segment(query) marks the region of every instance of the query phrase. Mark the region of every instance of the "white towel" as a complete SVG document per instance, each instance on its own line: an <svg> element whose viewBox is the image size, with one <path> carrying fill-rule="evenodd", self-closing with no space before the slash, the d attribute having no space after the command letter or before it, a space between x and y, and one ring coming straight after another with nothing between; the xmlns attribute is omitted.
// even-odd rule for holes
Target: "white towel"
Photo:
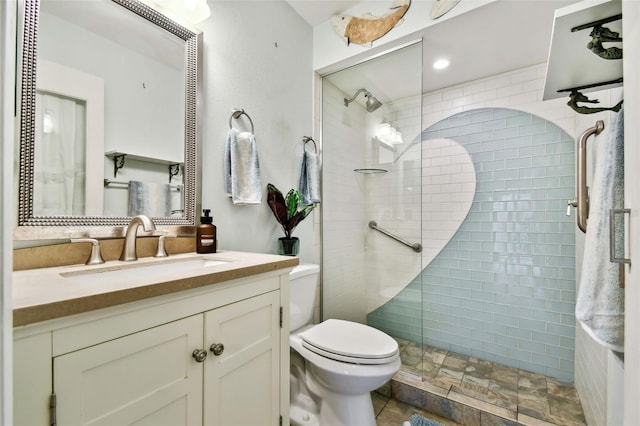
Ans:
<svg viewBox="0 0 640 426"><path fill-rule="evenodd" d="M576 305L576 317L587 333L599 343L615 351L624 352L624 289L619 287L620 271L619 264L610 262L609 258L610 234L609 225L610 209L623 207L624 184L623 131L623 110L619 111L607 129L595 138L596 148L596 163L590 197L590 208L587 226L583 264ZM616 241L620 243L623 236L618 234Z"/></svg>
<svg viewBox="0 0 640 426"><path fill-rule="evenodd" d="M299 183L299 190L302 195L302 205L308 205L318 203L320 202L320 187L319 164L319 156L315 153L304 150L303 155Z"/></svg>
<svg viewBox="0 0 640 426"><path fill-rule="evenodd" d="M241 132L234 128L229 130L226 142L225 149L224 171L225 175L225 190L229 197L231 197L234 204L260 204L262 195L262 187L261 183L259 162L255 136L249 132Z"/></svg>
<svg viewBox="0 0 640 426"><path fill-rule="evenodd" d="M167 217L171 215L171 202L170 185L161 183L134 181L129 181L129 188L128 216L145 215L152 217Z"/></svg>

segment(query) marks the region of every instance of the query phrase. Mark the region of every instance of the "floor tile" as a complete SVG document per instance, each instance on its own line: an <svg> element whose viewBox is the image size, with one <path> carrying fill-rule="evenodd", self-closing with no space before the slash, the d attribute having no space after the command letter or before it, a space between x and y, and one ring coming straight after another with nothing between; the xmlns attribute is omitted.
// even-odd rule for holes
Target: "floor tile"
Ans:
<svg viewBox="0 0 640 426"><path fill-rule="evenodd" d="M463 355L426 345L422 347L415 343L398 339L401 352L402 372L395 376L391 387L387 387L387 395L391 395L378 416L379 424L399 426L407 419L408 410L426 409L433 413L455 419L461 424L485 426L504 425L586 425L584 414L574 385L543 375Z"/></svg>

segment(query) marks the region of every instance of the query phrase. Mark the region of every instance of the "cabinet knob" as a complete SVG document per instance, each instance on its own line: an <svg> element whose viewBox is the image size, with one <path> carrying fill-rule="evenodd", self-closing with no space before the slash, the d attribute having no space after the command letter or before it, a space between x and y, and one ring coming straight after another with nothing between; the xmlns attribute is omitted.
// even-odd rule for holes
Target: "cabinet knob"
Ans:
<svg viewBox="0 0 640 426"><path fill-rule="evenodd" d="M215 356L219 356L223 353L224 349L224 345L221 343L215 343L210 346L210 350Z"/></svg>
<svg viewBox="0 0 640 426"><path fill-rule="evenodd" d="M193 351L192 355L195 360L199 363L204 362L207 357L207 351L203 349L197 349Z"/></svg>

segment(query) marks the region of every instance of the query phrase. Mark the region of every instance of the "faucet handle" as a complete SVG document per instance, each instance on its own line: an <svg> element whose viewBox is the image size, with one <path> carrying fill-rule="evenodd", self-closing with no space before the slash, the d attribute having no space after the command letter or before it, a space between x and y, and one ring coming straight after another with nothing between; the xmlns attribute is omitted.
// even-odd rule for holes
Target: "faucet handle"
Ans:
<svg viewBox="0 0 640 426"><path fill-rule="evenodd" d="M91 249L90 255L85 264L88 265L92 265L101 264L105 263L105 262L101 254L99 240L91 238L71 238L70 241L72 243L77 243L88 242L92 244Z"/></svg>
<svg viewBox="0 0 640 426"><path fill-rule="evenodd" d="M154 257L168 257L168 254L165 247L165 239L168 238L173 238L177 237L177 234L167 233L163 233L163 234L159 236L158 240L157 251Z"/></svg>

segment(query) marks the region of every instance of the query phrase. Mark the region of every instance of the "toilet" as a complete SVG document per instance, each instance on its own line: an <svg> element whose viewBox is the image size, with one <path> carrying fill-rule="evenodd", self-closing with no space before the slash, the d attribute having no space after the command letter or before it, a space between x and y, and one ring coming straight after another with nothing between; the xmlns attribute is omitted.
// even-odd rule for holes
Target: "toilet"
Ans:
<svg viewBox="0 0 640 426"><path fill-rule="evenodd" d="M291 424L297 426L376 426L370 392L385 384L399 369L401 364L397 342L386 334L372 327L349 321L330 319L316 325L313 324L313 313L320 269L319 265L305 264L295 267L290 274L290 330L291 365L290 382L291 386L290 411Z"/></svg>

